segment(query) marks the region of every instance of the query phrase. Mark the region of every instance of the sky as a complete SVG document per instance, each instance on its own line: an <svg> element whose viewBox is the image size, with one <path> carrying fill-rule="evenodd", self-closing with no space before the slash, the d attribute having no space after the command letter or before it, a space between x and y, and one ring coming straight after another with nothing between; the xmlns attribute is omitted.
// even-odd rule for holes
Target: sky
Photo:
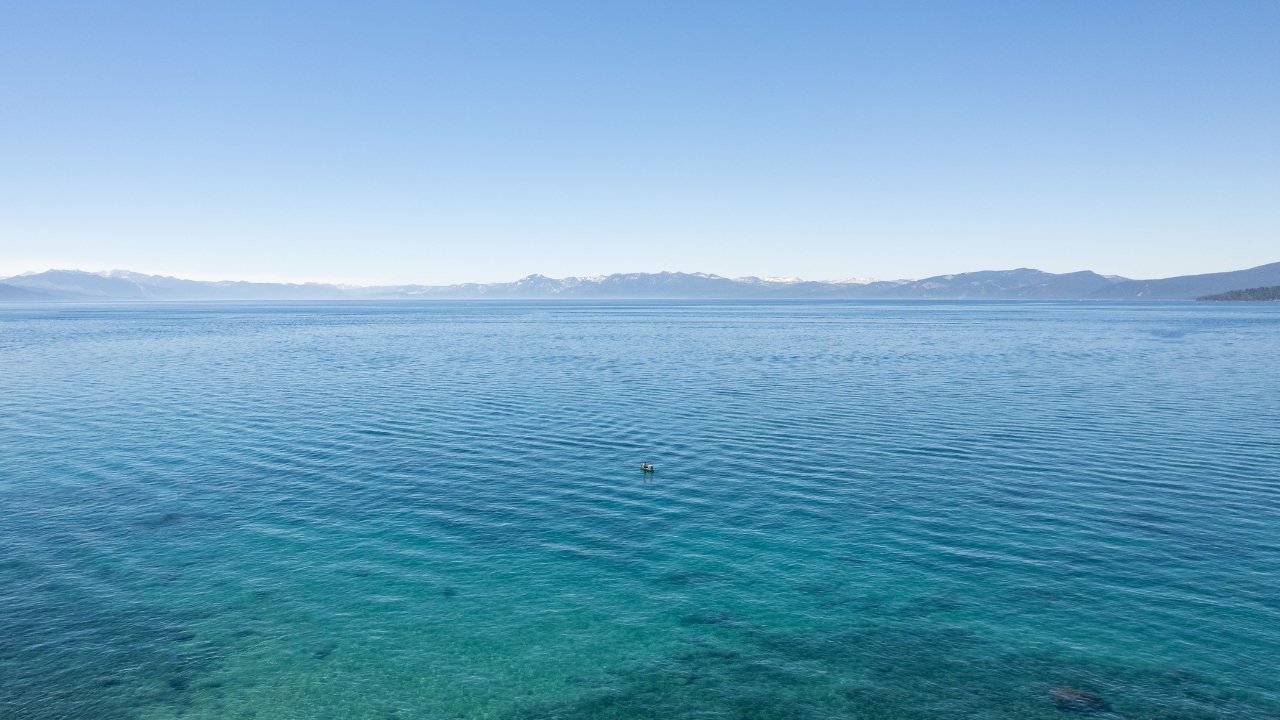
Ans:
<svg viewBox="0 0 1280 720"><path fill-rule="evenodd" d="M144 2L0 2L0 276L53 268L122 269L200 279L322 280L363 284L509 281L535 272L554 277L668 271L822 279L909 278L986 269L1090 270L1139 278L1233 270L1280 260L1280 3L1273 2L670 2Z"/></svg>

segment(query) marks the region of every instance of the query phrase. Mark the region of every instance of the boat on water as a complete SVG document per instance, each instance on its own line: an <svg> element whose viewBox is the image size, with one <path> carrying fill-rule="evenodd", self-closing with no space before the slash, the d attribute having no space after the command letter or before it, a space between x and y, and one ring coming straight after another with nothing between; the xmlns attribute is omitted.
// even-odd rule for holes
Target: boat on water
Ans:
<svg viewBox="0 0 1280 720"><path fill-rule="evenodd" d="M654 466L650 463L641 463L640 468L645 472L654 472Z"/></svg>

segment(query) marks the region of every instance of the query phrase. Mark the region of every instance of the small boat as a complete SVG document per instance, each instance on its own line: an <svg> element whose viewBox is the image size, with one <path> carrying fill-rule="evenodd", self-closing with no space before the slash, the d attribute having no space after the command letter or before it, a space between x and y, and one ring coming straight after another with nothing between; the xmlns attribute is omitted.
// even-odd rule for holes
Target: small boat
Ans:
<svg viewBox="0 0 1280 720"><path fill-rule="evenodd" d="M650 463L641 463L640 468L645 472L654 472L654 466Z"/></svg>

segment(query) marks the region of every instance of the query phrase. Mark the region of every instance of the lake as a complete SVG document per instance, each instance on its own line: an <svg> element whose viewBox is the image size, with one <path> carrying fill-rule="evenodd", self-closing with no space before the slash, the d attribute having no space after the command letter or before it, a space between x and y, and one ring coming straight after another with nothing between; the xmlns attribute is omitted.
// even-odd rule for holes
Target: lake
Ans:
<svg viewBox="0 0 1280 720"><path fill-rule="evenodd" d="M0 718L1070 718L1073 712L1136 718L1280 717L1280 303L675 302L0 305Z"/></svg>

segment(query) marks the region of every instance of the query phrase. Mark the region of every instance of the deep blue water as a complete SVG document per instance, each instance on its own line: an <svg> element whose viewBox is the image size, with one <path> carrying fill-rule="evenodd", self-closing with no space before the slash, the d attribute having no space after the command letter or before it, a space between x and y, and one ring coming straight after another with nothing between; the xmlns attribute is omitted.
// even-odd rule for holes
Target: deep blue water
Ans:
<svg viewBox="0 0 1280 720"><path fill-rule="evenodd" d="M1280 304L912 303L718 304L714 303L406 304L0 306L0 718L1067 718L1080 709L1126 718L1280 718Z"/></svg>

